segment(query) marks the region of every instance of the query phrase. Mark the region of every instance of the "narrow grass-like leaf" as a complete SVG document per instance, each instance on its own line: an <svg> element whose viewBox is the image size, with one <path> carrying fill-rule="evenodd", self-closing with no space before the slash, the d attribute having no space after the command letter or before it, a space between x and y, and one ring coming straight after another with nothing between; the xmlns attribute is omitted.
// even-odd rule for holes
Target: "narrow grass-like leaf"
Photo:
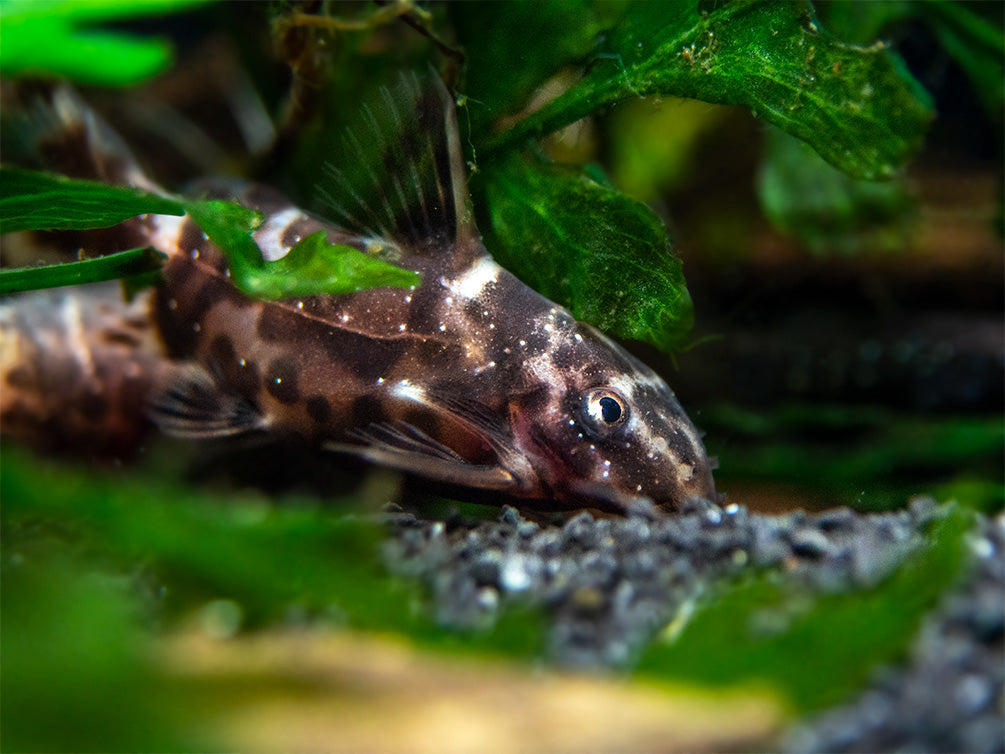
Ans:
<svg viewBox="0 0 1005 754"><path fill-rule="evenodd" d="M490 142L487 149L495 151L563 127L604 106L631 97L673 95L717 103L746 105L759 117L810 143L825 159L853 176L872 179L890 177L918 147L932 113L928 96L895 55L882 42L863 48L842 43L820 27L808 2L775 3L768 0L738 0L701 13L697 0L680 0L670 3L640 3L632 5L622 22L613 30L593 71L577 85Z"/></svg>
<svg viewBox="0 0 1005 754"><path fill-rule="evenodd" d="M172 49L165 40L141 38L121 32L103 31L90 28L91 24L176 12L188 9L207 0L133 0L129 2L117 2L113 0L63 0L59 2L39 2L35 0L5 0L0 6L4 24L4 39L0 51L0 72L9 76L24 74L61 76L83 83L119 86L134 85L166 69L172 62Z"/></svg>
<svg viewBox="0 0 1005 754"><path fill-rule="evenodd" d="M485 187L491 224L492 253L524 281L549 298L568 307L574 316L620 337L646 341L668 351L680 346L692 325L693 310L678 257L673 256L664 224L649 208L579 171L554 165L534 164L517 157L488 168Z"/></svg>
<svg viewBox="0 0 1005 754"><path fill-rule="evenodd" d="M48 173L3 167L0 171L0 232L4 233L25 230L88 229L109 227L140 214L183 215L185 210L178 201L131 188L106 185L98 182L72 179Z"/></svg>
<svg viewBox="0 0 1005 754"><path fill-rule="evenodd" d="M72 285L77 285L149 274L159 270L166 255L150 247L144 247L107 255L99 258L77 262L33 268L0 269L0 295L24 291Z"/></svg>

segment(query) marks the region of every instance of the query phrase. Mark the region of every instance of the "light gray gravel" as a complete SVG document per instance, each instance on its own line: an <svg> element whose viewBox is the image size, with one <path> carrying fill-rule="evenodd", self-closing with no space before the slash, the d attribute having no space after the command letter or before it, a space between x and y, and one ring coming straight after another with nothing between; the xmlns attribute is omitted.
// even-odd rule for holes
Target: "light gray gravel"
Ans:
<svg viewBox="0 0 1005 754"><path fill-rule="evenodd" d="M775 570L805 587L829 593L867 587L886 577L926 540L923 532L943 511L930 499L917 499L905 511L867 515L844 509L777 516L749 514L745 507L696 501L672 519L640 515L624 519L598 520L583 512L560 526L540 526L507 507L495 522L426 521L404 512L388 514L392 533L385 547L385 559L392 572L428 585L433 613L442 625L463 629L488 626L510 604L538 606L546 616L550 659L559 665L576 668L630 667L640 651L681 612L700 600L712 582L753 568ZM847 707L831 710L791 732L783 744L792 751L1005 751L1005 712L1003 708L1003 625L1005 621L1005 537L1002 517L982 520L972 542L974 561L965 583L926 619L905 666L879 671L872 685Z"/></svg>

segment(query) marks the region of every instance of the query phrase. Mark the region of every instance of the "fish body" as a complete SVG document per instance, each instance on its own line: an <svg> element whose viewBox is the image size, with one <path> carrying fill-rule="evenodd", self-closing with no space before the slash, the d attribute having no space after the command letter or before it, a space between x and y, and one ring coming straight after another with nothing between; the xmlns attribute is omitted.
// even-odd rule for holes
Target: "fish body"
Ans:
<svg viewBox="0 0 1005 754"><path fill-rule="evenodd" d="M601 507L624 511L634 500L649 499L671 511L692 496L716 499L710 467L701 439L665 381L615 343L522 283L490 258L466 208L466 186L452 102L442 85L430 92L403 84L403 109L384 91L391 119L416 136L411 145L388 141L388 163L399 163L393 185L374 174L379 203L356 208L376 214L367 227L350 229L305 213L279 193L259 185L227 182L203 184L200 194L234 201L260 212L265 220L253 235L266 261L281 258L302 239L323 230L328 241L383 255L422 277L414 288L381 287L353 293L266 301L249 298L234 286L226 258L189 217L147 216L131 221L131 231L168 255L153 312L171 359L182 366L151 397L154 420L170 435L213 437L262 432L355 455L442 482L496 491L559 508ZM412 157L423 156L421 177Z"/></svg>

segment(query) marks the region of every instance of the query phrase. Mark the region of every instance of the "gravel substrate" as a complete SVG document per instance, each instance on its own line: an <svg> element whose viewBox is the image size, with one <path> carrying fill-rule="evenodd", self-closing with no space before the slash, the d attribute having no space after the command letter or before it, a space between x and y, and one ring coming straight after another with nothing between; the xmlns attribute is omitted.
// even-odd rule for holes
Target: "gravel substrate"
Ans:
<svg viewBox="0 0 1005 754"><path fill-rule="evenodd" d="M406 513L390 514L392 534L385 549L386 562L395 573L427 583L437 621L454 628L489 626L508 604L538 606L547 615L550 658L559 665L578 668L627 667L655 634L696 603L714 580L752 568L776 569L814 590L837 591L871 586L889 574L924 541L924 531L942 512L931 499L916 499L906 511L866 515L846 509L775 516L749 514L743 506L695 502L674 518L656 518L643 511L627 519L597 519L583 512L560 526L541 526L507 507L496 522L425 521ZM926 619L906 665L877 672L873 685L848 707L832 710L794 730L784 743L790 751L1005 751L1005 712L1003 708L1003 628L1005 621L1005 531L1002 517L982 520L970 541L975 558L966 580Z"/></svg>

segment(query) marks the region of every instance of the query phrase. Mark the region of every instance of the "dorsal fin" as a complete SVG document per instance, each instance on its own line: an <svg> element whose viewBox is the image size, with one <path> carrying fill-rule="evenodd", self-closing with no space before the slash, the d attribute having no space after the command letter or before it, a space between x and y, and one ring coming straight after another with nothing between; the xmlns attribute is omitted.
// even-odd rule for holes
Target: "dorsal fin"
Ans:
<svg viewBox="0 0 1005 754"><path fill-rule="evenodd" d="M16 159L31 166L57 171L72 177L132 186L157 193L165 192L147 176L124 141L80 96L72 87L65 83L22 85L18 82L12 85L10 96L16 106L4 108L3 126L4 136L13 136ZM25 153L17 155L18 148Z"/></svg>
<svg viewBox="0 0 1005 754"><path fill-rule="evenodd" d="M466 240L475 233L466 204L467 188L453 99L443 83L432 73L422 78L413 72L402 74L394 87L382 86L378 95L360 109L359 126L347 130L338 153L338 162L325 165L325 180L318 188L328 210L350 230L394 246L421 251Z"/></svg>

